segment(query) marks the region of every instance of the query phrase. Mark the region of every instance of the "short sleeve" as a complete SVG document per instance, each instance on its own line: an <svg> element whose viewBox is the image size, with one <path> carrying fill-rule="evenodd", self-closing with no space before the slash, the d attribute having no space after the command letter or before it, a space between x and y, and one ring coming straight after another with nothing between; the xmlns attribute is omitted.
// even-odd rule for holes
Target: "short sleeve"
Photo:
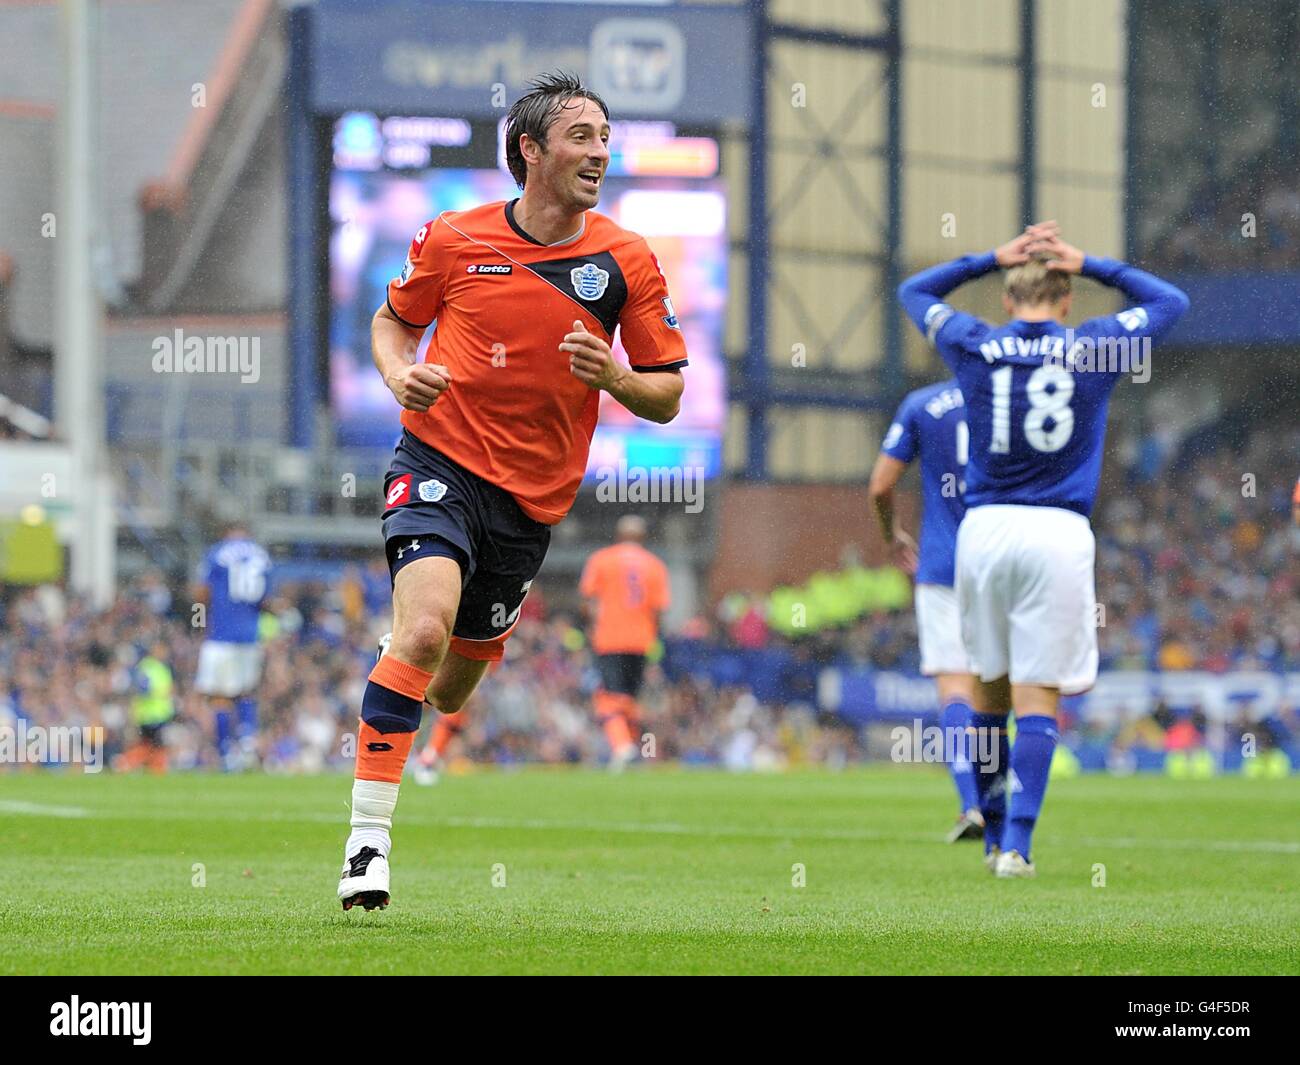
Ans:
<svg viewBox="0 0 1300 1065"><path fill-rule="evenodd" d="M913 406L909 400L905 400L900 406L886 434L881 446L881 452L903 463L909 463L914 459L917 449L917 438Z"/></svg>
<svg viewBox="0 0 1300 1065"><path fill-rule="evenodd" d="M400 275L389 282L387 295L388 307L401 322L413 328L425 328L437 318L441 310L447 275L447 251L441 238L447 230L439 218L423 225L413 238Z"/></svg>
<svg viewBox="0 0 1300 1065"><path fill-rule="evenodd" d="M670 605L670 585L667 568L661 561L657 560L653 569L655 582L651 605L656 611L663 611L668 609Z"/></svg>
<svg viewBox="0 0 1300 1065"><path fill-rule="evenodd" d="M579 594L585 598L594 598L598 594L599 586L599 555L593 555L587 561L582 572L579 585Z"/></svg>
<svg viewBox="0 0 1300 1065"><path fill-rule="evenodd" d="M679 322L673 307L664 276L657 260L643 238L614 251L614 255L624 273L628 289L627 299L619 318L621 340L633 369L641 372L675 370L687 365L687 353Z"/></svg>

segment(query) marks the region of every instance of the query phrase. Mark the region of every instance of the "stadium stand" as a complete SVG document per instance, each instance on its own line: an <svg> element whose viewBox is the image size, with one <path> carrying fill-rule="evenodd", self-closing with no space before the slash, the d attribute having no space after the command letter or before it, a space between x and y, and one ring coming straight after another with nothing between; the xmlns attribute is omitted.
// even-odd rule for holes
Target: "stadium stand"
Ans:
<svg viewBox="0 0 1300 1065"><path fill-rule="evenodd" d="M1226 449L1168 461L1172 473L1156 479L1130 468L1130 490L1103 501L1098 514L1099 600L1107 607L1100 639L1105 669L1122 673L1281 674L1300 670L1300 630L1292 608L1300 583L1289 499L1294 476L1281 457L1300 449L1300 431L1281 438L1273 428L1254 433L1242 455ZM668 637L664 655L648 675L647 729L655 735L656 757L751 770L813 762L837 765L887 754L872 726L891 717L880 697L866 715L850 712L853 686L883 673L917 679L915 621L906 601L887 594L850 618L812 615L804 633L771 624L793 595L815 597L816 580L803 589L780 589L771 597L731 594ZM158 570L137 576L110 610L96 614L52 585L7 593L0 609L0 724L22 718L34 724L103 725L110 759L130 744L131 667L140 651L162 635L177 679L181 713L167 736L177 768L212 765L211 729L191 688L200 641L180 594ZM270 771L311 771L348 764L342 742L386 619L387 570L375 564L342 568L337 582L290 579L278 587L263 618L267 665L259 696L267 726L260 755ZM597 762L604 756L603 739L589 709L596 676L575 613L550 605L544 583L528 601L512 652L477 695L454 757L468 763ZM1106 713L1076 699L1066 727L1066 743L1091 768L1161 768L1169 752L1215 746L1230 767L1242 733L1254 728L1265 745L1300 761L1300 703L1286 696L1277 705L1243 696L1211 723L1202 699ZM1257 502L1247 515L1222 503L1246 468L1258 479ZM823 594L843 583L850 598L867 572L822 575ZM893 581L884 573L870 579L887 589Z"/></svg>

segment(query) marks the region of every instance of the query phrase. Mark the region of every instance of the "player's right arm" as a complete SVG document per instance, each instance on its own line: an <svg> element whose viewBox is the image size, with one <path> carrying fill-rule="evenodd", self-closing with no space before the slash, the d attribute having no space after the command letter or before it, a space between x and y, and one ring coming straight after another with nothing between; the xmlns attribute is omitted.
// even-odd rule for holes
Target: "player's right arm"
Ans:
<svg viewBox="0 0 1300 1065"><path fill-rule="evenodd" d="M916 453L916 434L909 403L905 400L899 409L886 435L870 476L868 492L885 540L889 546L896 565L910 575L915 575L918 561L917 545L911 536L895 524L894 489Z"/></svg>
<svg viewBox="0 0 1300 1065"><path fill-rule="evenodd" d="M1296 527L1300 527L1300 480L1298 478L1293 495L1293 523Z"/></svg>
<svg viewBox="0 0 1300 1065"><path fill-rule="evenodd" d="M582 609L584 617L588 622L594 621L597 610L597 598L600 588L600 580L602 560L602 555L598 552L587 559L580 577L579 586L579 593L582 599Z"/></svg>
<svg viewBox="0 0 1300 1065"><path fill-rule="evenodd" d="M906 312L918 329L956 371L955 363L963 347L961 341L987 327L977 317L956 310L944 302L944 297L962 284L998 269L1006 269L1028 261L1031 246L1057 233L1059 227L1054 220L1031 225L1021 234L999 247L981 255L967 255L920 272L905 280L898 289L898 297Z"/></svg>
<svg viewBox="0 0 1300 1065"><path fill-rule="evenodd" d="M385 383L403 408L419 412L427 411L452 381L446 365L417 362L419 344L425 332L441 311L446 281L446 254L440 239L447 227L434 220L421 227L413 239L401 275L389 283L386 303L377 310L372 321L372 358Z"/></svg>

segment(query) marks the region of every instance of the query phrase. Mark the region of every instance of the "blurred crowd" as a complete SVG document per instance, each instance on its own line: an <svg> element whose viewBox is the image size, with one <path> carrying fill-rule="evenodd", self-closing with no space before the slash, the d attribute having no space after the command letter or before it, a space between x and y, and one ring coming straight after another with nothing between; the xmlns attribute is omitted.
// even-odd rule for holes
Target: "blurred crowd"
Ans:
<svg viewBox="0 0 1300 1065"><path fill-rule="evenodd" d="M1193 193L1183 220L1153 244L1148 258L1163 269L1229 271L1241 269L1293 270L1300 259L1300 182L1293 170L1249 167L1238 179L1226 188L1215 182L1205 182Z"/></svg>
<svg viewBox="0 0 1300 1065"><path fill-rule="evenodd" d="M1300 431L1256 432L1244 447L1197 458L1155 477L1133 479L1124 492L1103 500L1096 515L1098 601L1106 608L1099 634L1103 669L1300 671L1300 531L1293 526L1291 498L1299 470L1292 459L1300 450Z"/></svg>
<svg viewBox="0 0 1300 1065"><path fill-rule="evenodd" d="M1260 433L1247 451L1208 456L1104 496L1096 516L1102 669L1300 671L1300 543L1290 517L1291 471L1275 436ZM763 600L738 593L680 627L647 671L642 731L655 758L750 769L813 763L839 765L884 753L871 737L819 708L818 674L827 666L916 669L916 627L910 609L873 612L850 625L789 639L768 628ZM133 701L140 695L139 663L148 654L164 662L174 679L175 718L164 729L168 760L173 769L216 765L210 709L192 687L203 630L193 627L188 591L153 571L130 580L110 609L97 613L55 585L0 593L0 724L103 726L110 764L134 743ZM266 604L262 629L265 664L258 698L260 729L256 759L266 771L310 771L350 765L358 708L379 635L388 628L388 576L381 559L369 566L349 568L340 581L282 581ZM546 581L539 581L527 601L505 662L490 672L464 712L464 726L447 753L450 764L601 763L606 744L591 710L597 676L579 616L548 605ZM1144 717L1091 722L1067 719L1067 738L1104 746L1110 758L1131 750L1174 750L1209 742L1193 708L1164 708ZM765 649L781 652L780 698L757 699L744 679L697 667L711 653ZM1296 707L1279 714L1279 736L1300 735Z"/></svg>
<svg viewBox="0 0 1300 1065"><path fill-rule="evenodd" d="M131 582L110 609L96 614L52 585L5 596L0 631L0 725L30 724L104 728L108 765L115 765L134 742L132 703L139 693L137 664L149 653L165 662L173 674L176 715L165 731L171 768L217 767L210 708L192 687L202 633L188 624L189 603L179 604L160 574L151 573ZM386 618L364 610L365 591L355 573L330 588L309 582L283 586L267 603L263 621L265 664L257 697L260 726L255 762L267 771L313 771L350 766L360 699ZM544 617L540 596L534 596L512 639L507 660L491 670L463 713L464 725L447 756L458 764L599 763L606 757L605 741L590 708L598 676L577 619L561 612ZM684 676L672 682L658 663L649 666L643 699L644 752L656 758L746 768L815 762L842 764L854 756L854 731L802 701L779 707L761 705L743 686L717 686L703 678Z"/></svg>

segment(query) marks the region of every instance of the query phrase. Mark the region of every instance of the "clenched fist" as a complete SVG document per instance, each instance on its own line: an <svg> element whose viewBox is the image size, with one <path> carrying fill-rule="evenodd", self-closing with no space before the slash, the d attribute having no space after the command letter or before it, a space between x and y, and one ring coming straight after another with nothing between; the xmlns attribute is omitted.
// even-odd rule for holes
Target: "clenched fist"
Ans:
<svg viewBox="0 0 1300 1065"><path fill-rule="evenodd" d="M450 385L451 377L447 367L439 364L415 363L404 366L386 377L385 381L402 408L418 412L424 412L434 405L439 397Z"/></svg>

